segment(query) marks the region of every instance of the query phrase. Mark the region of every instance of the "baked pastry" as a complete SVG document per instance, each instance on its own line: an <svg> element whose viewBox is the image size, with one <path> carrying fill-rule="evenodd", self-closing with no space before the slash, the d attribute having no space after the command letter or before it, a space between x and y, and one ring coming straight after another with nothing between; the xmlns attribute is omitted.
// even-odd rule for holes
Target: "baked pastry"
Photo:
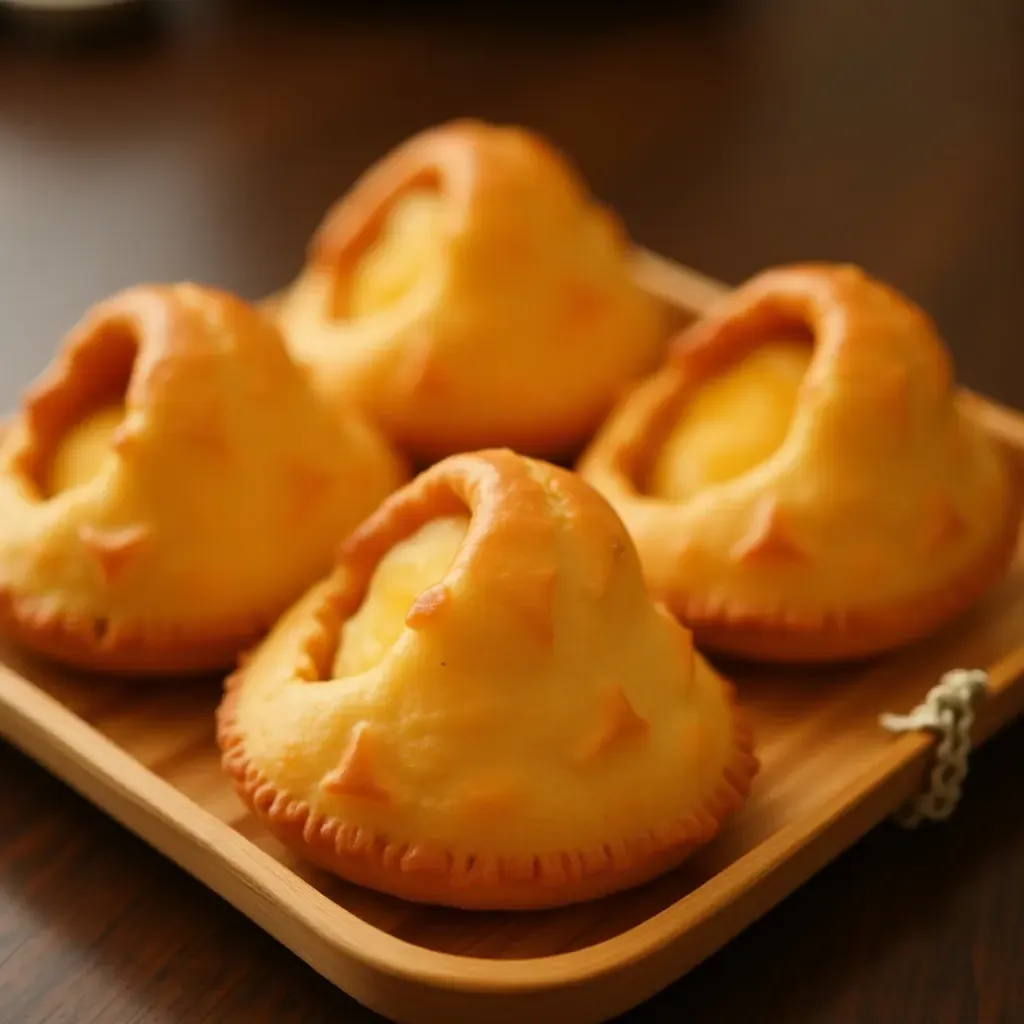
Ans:
<svg viewBox="0 0 1024 1024"><path fill-rule="evenodd" d="M631 531L653 592L693 629L699 646L758 659L790 661L846 659L882 652L930 633L971 605L1008 565L1016 543L1021 510L1019 486L1003 450L958 408L951 360L929 318L911 301L851 265L806 264L770 269L744 284L676 339L665 366L622 401L578 463L581 474L610 500Z"/></svg>
<svg viewBox="0 0 1024 1024"><path fill-rule="evenodd" d="M496 449L449 457L391 496L344 544L336 571L292 608L228 683L217 718L224 763L254 814L296 854L354 882L408 899L471 908L528 908L570 903L636 884L672 867L708 838L744 800L757 767L750 734L738 717L729 688L694 650L689 632L648 598L633 544L607 503L569 471Z"/></svg>
<svg viewBox="0 0 1024 1024"><path fill-rule="evenodd" d="M460 120L417 134L379 161L326 215L309 247L306 265L275 308L293 355L311 370L314 381L331 399L354 400L401 447L422 460L489 446L510 446L525 453L545 455L579 450L625 387L654 368L664 343L663 307L640 289L631 276L627 240L617 219L588 195L575 170L550 145L523 129Z"/></svg>
<svg viewBox="0 0 1024 1024"><path fill-rule="evenodd" d="M30 648L72 665L118 672L165 674L227 667L331 564L338 538L353 528L406 477L403 465L381 437L361 420L317 402L301 370L289 359L278 330L244 301L215 290L181 284L133 287L98 304L74 327L54 362L28 393L0 446L0 625Z"/></svg>

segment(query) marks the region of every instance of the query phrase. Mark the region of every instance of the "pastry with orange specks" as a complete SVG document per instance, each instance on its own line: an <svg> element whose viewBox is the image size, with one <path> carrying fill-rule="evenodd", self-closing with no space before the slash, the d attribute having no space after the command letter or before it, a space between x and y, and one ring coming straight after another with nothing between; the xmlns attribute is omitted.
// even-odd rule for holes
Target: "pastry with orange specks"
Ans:
<svg viewBox="0 0 1024 1024"><path fill-rule="evenodd" d="M911 301L851 265L805 264L771 269L752 278L676 339L664 366L622 401L579 461L580 474L608 498L631 531L652 589L708 648L767 661L826 661L873 655L930 634L971 606L1006 569L1016 544L1022 499L1016 471L998 444L957 403L952 362L931 320Z"/></svg>
<svg viewBox="0 0 1024 1024"><path fill-rule="evenodd" d="M387 494L408 479L403 464L382 437L361 420L317 401L302 372L289 358L278 330L243 300L192 284L133 287L94 306L72 330L53 363L30 390L0 444L0 625L28 648L73 666L115 672L162 675L229 667L309 585L330 568L338 538L357 526Z"/></svg>
<svg viewBox="0 0 1024 1024"><path fill-rule="evenodd" d="M712 836L744 802L758 766L730 688L695 651L688 631L648 597L634 545L610 505L572 473L503 449L447 457L387 499L342 547L336 570L295 604L229 680L217 715L224 766L255 815L296 854L358 884L416 901L472 908L531 909L581 901L638 884L673 867Z"/></svg>
<svg viewBox="0 0 1024 1024"><path fill-rule="evenodd" d="M574 167L547 142L521 128L458 121L423 131L389 153L329 210L311 242L305 266L278 303L276 315L296 359L309 368L315 384L332 400L355 401L401 448L423 461L466 450L502 445L543 457L579 450L622 392L655 367L665 340L664 310L632 278L628 240L617 218L589 195Z"/></svg>

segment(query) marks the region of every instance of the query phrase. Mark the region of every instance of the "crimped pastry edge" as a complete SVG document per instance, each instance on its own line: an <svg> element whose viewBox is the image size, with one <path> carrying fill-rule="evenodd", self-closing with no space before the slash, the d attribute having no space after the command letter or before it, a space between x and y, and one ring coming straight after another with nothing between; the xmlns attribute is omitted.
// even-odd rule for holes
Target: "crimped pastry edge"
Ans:
<svg viewBox="0 0 1024 1024"><path fill-rule="evenodd" d="M725 821L744 804L760 766L754 751L754 738L739 707L733 686L719 677L726 693L732 718L733 754L710 797L690 812L634 838L606 843L601 848L551 851L527 858L489 853L458 854L437 844L401 842L360 825L313 811L308 802L276 785L250 758L236 712L237 697L246 680L249 658L242 656L238 669L225 681L223 698L216 714L218 743L222 752L222 766L234 782L238 795L258 820L293 854L347 881L410 901L479 910L520 910L549 908L587 901L641 884L669 871L717 835Z"/></svg>
<svg viewBox="0 0 1024 1024"><path fill-rule="evenodd" d="M1005 474L1008 497L990 544L960 573L950 578L942 588L882 604L823 608L819 612L794 611L778 604L753 605L721 594L711 597L692 593L684 587L658 587L655 596L693 632L696 645L709 651L769 662L825 662L865 658L907 645L934 632L971 608L1007 571L1019 543L1024 492L1024 474L996 441ZM632 493L621 481L630 479L619 464L619 442L600 437L581 462L582 477L610 500L629 527L631 509L650 504L652 499ZM598 486L585 467L599 463L605 482ZM609 494L606 481L614 482L615 495Z"/></svg>
<svg viewBox="0 0 1024 1024"><path fill-rule="evenodd" d="M41 609L37 601L18 593L14 587L0 587L0 632L30 653L78 670L118 676L144 675L151 678L206 674L226 669L236 662L239 655L262 637L278 617L278 608L247 619L195 629L110 619L86 614L72 615L49 609Z"/></svg>
<svg viewBox="0 0 1024 1024"><path fill-rule="evenodd" d="M1006 525L983 555L942 588L896 602L869 607L831 608L822 611L819 617L796 617L782 609L746 609L737 604L716 609L696 597L675 600L673 595L665 595L665 602L693 632L695 643L706 650L764 662L793 663L830 662L865 659L898 649L928 637L970 610L1005 573L1018 545L1019 520L1008 516Z"/></svg>

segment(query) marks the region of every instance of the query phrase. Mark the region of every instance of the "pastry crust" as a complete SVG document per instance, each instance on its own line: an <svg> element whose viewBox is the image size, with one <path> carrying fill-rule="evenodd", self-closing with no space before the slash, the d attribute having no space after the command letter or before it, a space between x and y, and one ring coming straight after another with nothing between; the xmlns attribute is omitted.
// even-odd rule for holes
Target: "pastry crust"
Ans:
<svg viewBox="0 0 1024 1024"><path fill-rule="evenodd" d="M770 269L751 279L675 340L665 365L619 404L578 463L579 473L611 501L633 535L653 592L693 629L698 644L723 652L765 660L828 661L873 655L929 634L971 606L1008 566L1017 543L1021 513L1020 475L1000 445L958 409L952 363L930 319L909 300L852 265L805 264ZM687 404L705 383L769 338L795 330L811 332L813 350L784 443L751 471L673 503L651 495L646 483L657 453Z"/></svg>
<svg viewBox="0 0 1024 1024"><path fill-rule="evenodd" d="M473 908L530 908L572 903L637 884L670 868L708 840L744 801L757 770L751 734L739 715L730 688L694 650L689 632L647 596L635 550L611 507L572 473L500 449L446 458L391 497L344 545L336 571L297 603L229 680L217 719L224 766L253 813L294 853L352 881L411 900ZM446 574L412 601L399 638L376 666L359 675L332 678L342 628L360 607L383 556L430 521L468 512L469 528Z"/></svg>
<svg viewBox="0 0 1024 1024"><path fill-rule="evenodd" d="M29 391L0 444L0 628L38 653L77 667L112 672L162 675L227 668L331 563L337 538L356 526L384 496L408 478L405 467L380 436L360 420L317 403L300 369L289 359L278 331L244 301L212 289L182 284L133 287L94 306L70 333L53 363ZM50 468L72 429L111 401L125 409L93 476L61 490L48 487Z"/></svg>
<svg viewBox="0 0 1024 1024"><path fill-rule="evenodd" d="M331 399L354 400L404 449L423 461L466 450L502 445L545 457L578 451L624 390L656 366L668 327L663 307L636 285L630 270L628 240L617 218L589 196L575 169L551 145L523 129L461 120L427 130L404 142L371 168L327 214L312 240L303 272L274 306L295 358L309 367L314 381ZM400 302L377 314L349 318L348 305L353 274L402 198L421 189L441 200L432 266Z"/></svg>

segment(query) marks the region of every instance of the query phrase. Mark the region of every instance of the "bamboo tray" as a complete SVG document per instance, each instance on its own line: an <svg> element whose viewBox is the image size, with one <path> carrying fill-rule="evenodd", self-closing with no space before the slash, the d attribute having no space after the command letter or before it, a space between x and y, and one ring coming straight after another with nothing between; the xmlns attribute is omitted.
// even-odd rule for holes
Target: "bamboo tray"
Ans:
<svg viewBox="0 0 1024 1024"><path fill-rule="evenodd" d="M934 739L924 732L894 738L877 724L881 711L909 712L949 668L987 668L991 689L978 708L972 737L979 743L1024 710L1024 550L1015 565L978 608L941 634L870 665L818 673L778 669L740 677L741 693L757 735L763 769L747 807L711 846L673 873L642 888L575 908L518 915L462 912L409 905L343 884L295 862L248 817L219 768L212 714L220 692L218 680L192 682L170 689L74 677L0 645L0 733L219 894L338 986L372 1009L400 1022L473 1021L575 1024L607 1020L648 998L727 942L919 790L927 771ZM639 281L678 310L681 321L701 312L724 286L640 250L635 259ZM961 401L1024 462L1024 416L964 392Z"/></svg>

